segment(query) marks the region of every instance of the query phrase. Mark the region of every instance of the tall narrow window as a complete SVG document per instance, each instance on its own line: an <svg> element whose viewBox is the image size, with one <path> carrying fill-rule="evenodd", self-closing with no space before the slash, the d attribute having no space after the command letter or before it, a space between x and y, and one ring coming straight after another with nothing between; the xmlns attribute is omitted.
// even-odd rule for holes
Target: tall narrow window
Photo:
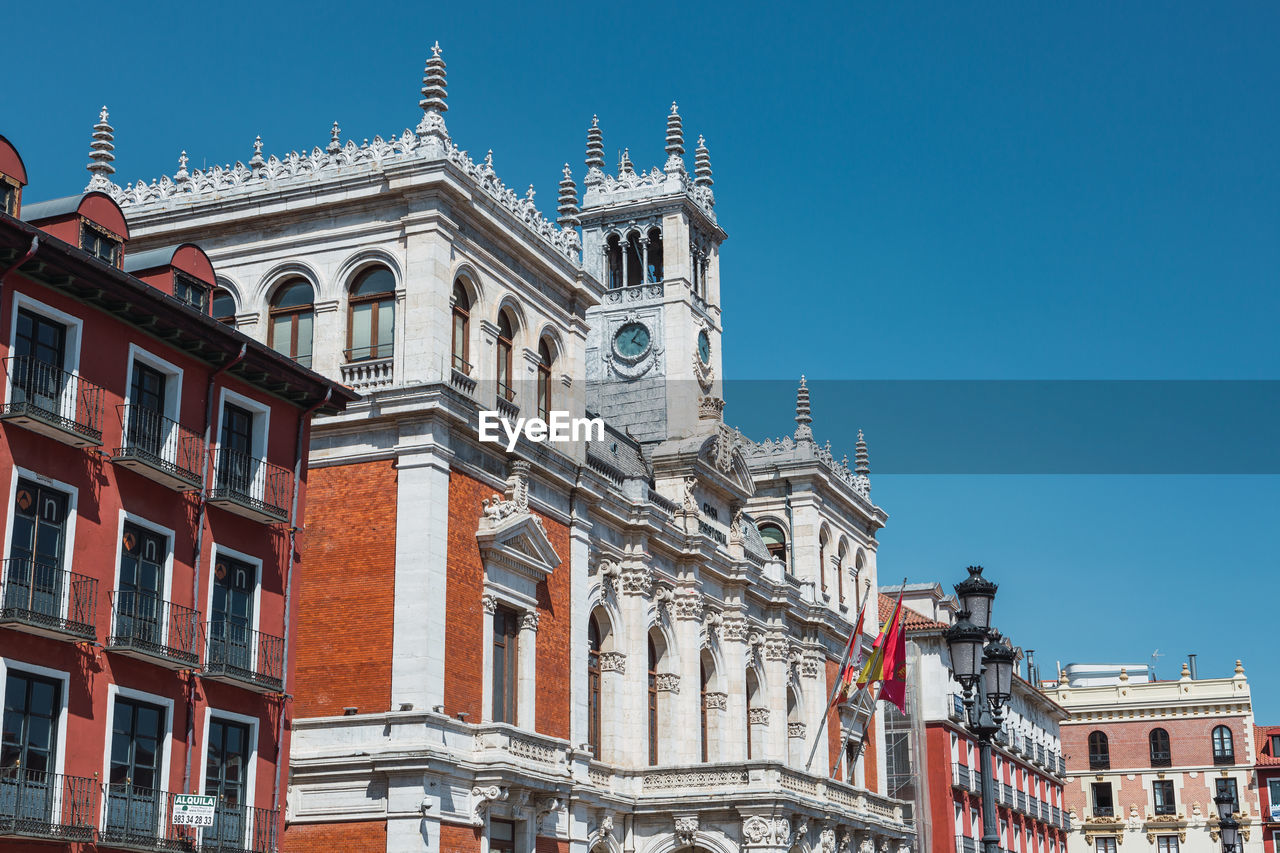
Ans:
<svg viewBox="0 0 1280 853"><path fill-rule="evenodd" d="M241 407L228 403L223 406L223 418L217 454L217 489L240 495L251 495L258 465L252 454L253 413Z"/></svg>
<svg viewBox="0 0 1280 853"><path fill-rule="evenodd" d="M1235 761L1232 733L1227 726L1219 725L1212 730L1212 741L1213 759L1215 764L1231 764Z"/></svg>
<svg viewBox="0 0 1280 853"><path fill-rule="evenodd" d="M828 592L827 577L826 555L827 541L828 538L825 532L820 537L819 545L818 564L820 584L821 591L824 595Z"/></svg>
<svg viewBox="0 0 1280 853"><path fill-rule="evenodd" d="M3 712L3 739L0 743L0 772L5 772L5 780L15 780L22 773L21 781L35 785L48 797L56 764L57 729L61 686L58 682L18 672L10 668L6 677L5 698ZM13 796L13 787L9 787L9 796Z"/></svg>
<svg viewBox="0 0 1280 853"><path fill-rule="evenodd" d="M298 277L278 287L271 302L268 344L277 351L290 357L303 366L310 367L312 356L314 310L314 293L310 283Z"/></svg>
<svg viewBox="0 0 1280 853"><path fill-rule="evenodd" d="M1176 804L1174 792L1174 784L1172 780L1155 780L1152 784L1153 788L1154 810L1155 815L1172 815L1176 813Z"/></svg>
<svg viewBox="0 0 1280 853"><path fill-rule="evenodd" d="M169 435L169 425L164 415L166 398L167 375L140 361L134 360L130 387L130 404L126 412L126 430L129 447L161 460L162 446Z"/></svg>
<svg viewBox="0 0 1280 853"><path fill-rule="evenodd" d="M493 615L492 693L493 697L492 720L517 725L517 673L519 616L514 610L498 606Z"/></svg>
<svg viewBox="0 0 1280 853"><path fill-rule="evenodd" d="M1154 728L1149 735L1149 752L1152 767L1171 767L1171 759L1170 740L1167 731L1162 728Z"/></svg>
<svg viewBox="0 0 1280 853"><path fill-rule="evenodd" d="M589 648L588 653L588 739L594 758L599 759L601 754L601 672L600 667L601 635L597 620L594 616L589 620L588 633Z"/></svg>
<svg viewBox="0 0 1280 853"><path fill-rule="evenodd" d="M218 288L213 292L211 303L211 314L219 322L232 327L236 326L236 305L234 296L226 288Z"/></svg>
<svg viewBox="0 0 1280 853"><path fill-rule="evenodd" d="M612 234L607 238L605 251L606 277L610 289L625 287L623 272L623 255L619 235Z"/></svg>
<svg viewBox="0 0 1280 853"><path fill-rule="evenodd" d="M1231 802L1231 812L1236 813L1240 812L1237 783L1234 778L1220 778L1215 780L1215 795L1228 798Z"/></svg>
<svg viewBox="0 0 1280 853"><path fill-rule="evenodd" d="M1114 807L1112 793L1112 785L1108 782L1093 782L1091 786L1093 802L1093 816L1109 817L1114 815Z"/></svg>
<svg viewBox="0 0 1280 853"><path fill-rule="evenodd" d="M69 495L21 478L17 485L5 584L4 607L55 620L62 616L62 602L66 580L63 570L69 500Z"/></svg>
<svg viewBox="0 0 1280 853"><path fill-rule="evenodd" d="M466 289L460 280L454 282L452 313L452 367L465 375L469 375L471 371L469 356L470 321L471 301Z"/></svg>
<svg viewBox="0 0 1280 853"><path fill-rule="evenodd" d="M160 823L162 787L161 765L166 713L161 707L117 697L110 736L110 759L107 792L106 841L133 837L153 838Z"/></svg>
<svg viewBox="0 0 1280 853"><path fill-rule="evenodd" d="M549 411L551 407L551 375L552 359L548 343L544 340L539 343L539 362L537 372L537 405L538 415L544 420L549 420Z"/></svg>
<svg viewBox="0 0 1280 853"><path fill-rule="evenodd" d="M515 393L512 387L512 360L514 329L508 312L504 310L499 313L497 346L496 353L496 369L498 393L499 397L508 401L514 401Z"/></svg>
<svg viewBox="0 0 1280 853"><path fill-rule="evenodd" d="M490 837L488 846L491 853L515 853L515 829L513 821L490 819L489 824Z"/></svg>
<svg viewBox="0 0 1280 853"><path fill-rule="evenodd" d="M649 751L649 765L656 765L659 759L658 744L659 719L658 714L657 675L658 656L652 637L648 641L647 651L648 655L648 729Z"/></svg>
<svg viewBox="0 0 1280 853"><path fill-rule="evenodd" d="M375 267L362 272L356 279L351 289L349 304L349 326L347 358L350 362L391 357L394 341L395 277L386 267Z"/></svg>
<svg viewBox="0 0 1280 853"><path fill-rule="evenodd" d="M162 599L164 587L164 569L169 548L168 538L131 523L125 523L121 544L119 588L116 592L115 635L148 646L163 646L165 639L165 603Z"/></svg>
<svg viewBox="0 0 1280 853"><path fill-rule="evenodd" d="M75 414L74 385L66 368L66 327L43 316L23 309L18 310L13 356L9 365L13 398L12 403L21 403L58 415Z"/></svg>
<svg viewBox="0 0 1280 853"><path fill-rule="evenodd" d="M220 554L214 567L212 595L207 642L209 664L250 673L258 671L257 662L254 656L255 643L253 634L254 616L254 603L257 587L257 571L253 565Z"/></svg>
<svg viewBox="0 0 1280 853"><path fill-rule="evenodd" d="M841 605L845 604L844 579L844 574L846 570L846 547L843 540L839 547L836 563L837 593L837 597L838 601Z"/></svg>
<svg viewBox="0 0 1280 853"><path fill-rule="evenodd" d="M247 799L251 749L249 726L212 717L207 735L206 768L204 795L218 797L218 808L215 814L213 826L203 830L202 845L235 849L242 846L246 838L248 808L252 805Z"/></svg>
<svg viewBox="0 0 1280 853"><path fill-rule="evenodd" d="M1110 769L1109 752L1109 743L1106 733L1099 731L1093 731L1088 738L1089 760L1090 769Z"/></svg>
<svg viewBox="0 0 1280 853"><path fill-rule="evenodd" d="M664 277L663 242L661 228L650 228L648 234L646 280L654 283L663 281Z"/></svg>
<svg viewBox="0 0 1280 853"><path fill-rule="evenodd" d="M701 759L704 763L708 761L708 733L707 700L709 676L705 662L700 662L700 684L699 705L700 711Z"/></svg>

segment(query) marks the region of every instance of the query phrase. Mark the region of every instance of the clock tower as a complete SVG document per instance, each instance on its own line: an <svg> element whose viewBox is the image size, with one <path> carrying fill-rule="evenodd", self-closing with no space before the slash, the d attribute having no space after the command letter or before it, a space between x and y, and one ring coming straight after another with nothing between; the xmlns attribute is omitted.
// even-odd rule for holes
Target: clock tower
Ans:
<svg viewBox="0 0 1280 853"><path fill-rule="evenodd" d="M686 171L682 122L674 102L667 120L665 166L637 172L626 149L621 154L616 176L605 173L603 134L595 117L588 132L585 190L581 209L568 211L583 228L583 266L608 287L600 304L587 312L590 329L587 346L587 407L644 443L689 437L698 430L701 398L722 396L719 246L727 236L716 222L709 151L699 136L693 176Z"/></svg>

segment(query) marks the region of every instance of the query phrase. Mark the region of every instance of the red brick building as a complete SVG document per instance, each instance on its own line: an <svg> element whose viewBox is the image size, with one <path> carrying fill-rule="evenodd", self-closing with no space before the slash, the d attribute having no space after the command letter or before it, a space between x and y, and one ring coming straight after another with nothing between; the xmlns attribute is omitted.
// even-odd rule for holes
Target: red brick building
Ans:
<svg viewBox="0 0 1280 853"><path fill-rule="evenodd" d="M1277 853L1277 843L1280 839L1280 726L1254 726L1256 780L1263 831L1262 840L1265 853Z"/></svg>
<svg viewBox="0 0 1280 853"><path fill-rule="evenodd" d="M918 820L920 849L936 853L974 853L982 848L981 775L978 743L965 727L960 685L951 679L944 632L955 619L956 603L937 583L908 584L903 594L908 658L907 714L885 708L890 795L913 801L925 819ZM1000 849L1014 853L1065 853L1068 823L1063 807L1064 764L1059 741L1059 726L1067 713L1021 677L1015 674L1012 697L993 751L993 774ZM880 598L881 620L889 618L899 588L886 587Z"/></svg>
<svg viewBox="0 0 1280 853"><path fill-rule="evenodd" d="M101 191L37 204L22 203L27 177L18 150L0 136L0 354L5 368L0 410L0 513L5 547L0 586L0 702L4 710L0 755L0 840L5 850L152 848L273 850L276 843L286 780L295 558L293 531L302 524L310 415L317 411L338 412L353 395L209 317L215 271L201 248L188 243L142 254L129 253L129 226L117 202ZM184 825L177 796L202 793L217 798L211 827ZM105 109L96 130L92 167L96 181L111 166Z"/></svg>

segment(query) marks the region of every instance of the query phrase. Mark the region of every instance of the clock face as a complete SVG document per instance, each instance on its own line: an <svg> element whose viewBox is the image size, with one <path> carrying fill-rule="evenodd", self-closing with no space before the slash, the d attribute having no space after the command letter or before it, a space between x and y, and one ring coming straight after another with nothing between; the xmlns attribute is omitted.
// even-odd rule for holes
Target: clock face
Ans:
<svg viewBox="0 0 1280 853"><path fill-rule="evenodd" d="M615 348L620 355L627 358L635 358L645 353L650 348L650 333L647 327L638 322L631 322L622 326L616 334L614 344Z"/></svg>
<svg viewBox="0 0 1280 853"><path fill-rule="evenodd" d="M711 348L708 333L704 330L699 332L697 342L697 349L699 358L704 365L709 364L711 357Z"/></svg>

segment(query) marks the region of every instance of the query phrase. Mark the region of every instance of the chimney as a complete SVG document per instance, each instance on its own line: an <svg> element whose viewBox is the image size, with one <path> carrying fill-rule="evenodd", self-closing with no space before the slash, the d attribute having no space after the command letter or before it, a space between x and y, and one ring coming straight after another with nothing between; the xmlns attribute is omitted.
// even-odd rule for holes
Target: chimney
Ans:
<svg viewBox="0 0 1280 853"><path fill-rule="evenodd" d="M1192 680L1197 680L1197 671L1196 654L1189 654L1188 659L1190 674Z"/></svg>
<svg viewBox="0 0 1280 853"><path fill-rule="evenodd" d="M1034 650L1026 649L1027 680L1034 686L1039 686L1038 668L1036 666L1034 660Z"/></svg>

